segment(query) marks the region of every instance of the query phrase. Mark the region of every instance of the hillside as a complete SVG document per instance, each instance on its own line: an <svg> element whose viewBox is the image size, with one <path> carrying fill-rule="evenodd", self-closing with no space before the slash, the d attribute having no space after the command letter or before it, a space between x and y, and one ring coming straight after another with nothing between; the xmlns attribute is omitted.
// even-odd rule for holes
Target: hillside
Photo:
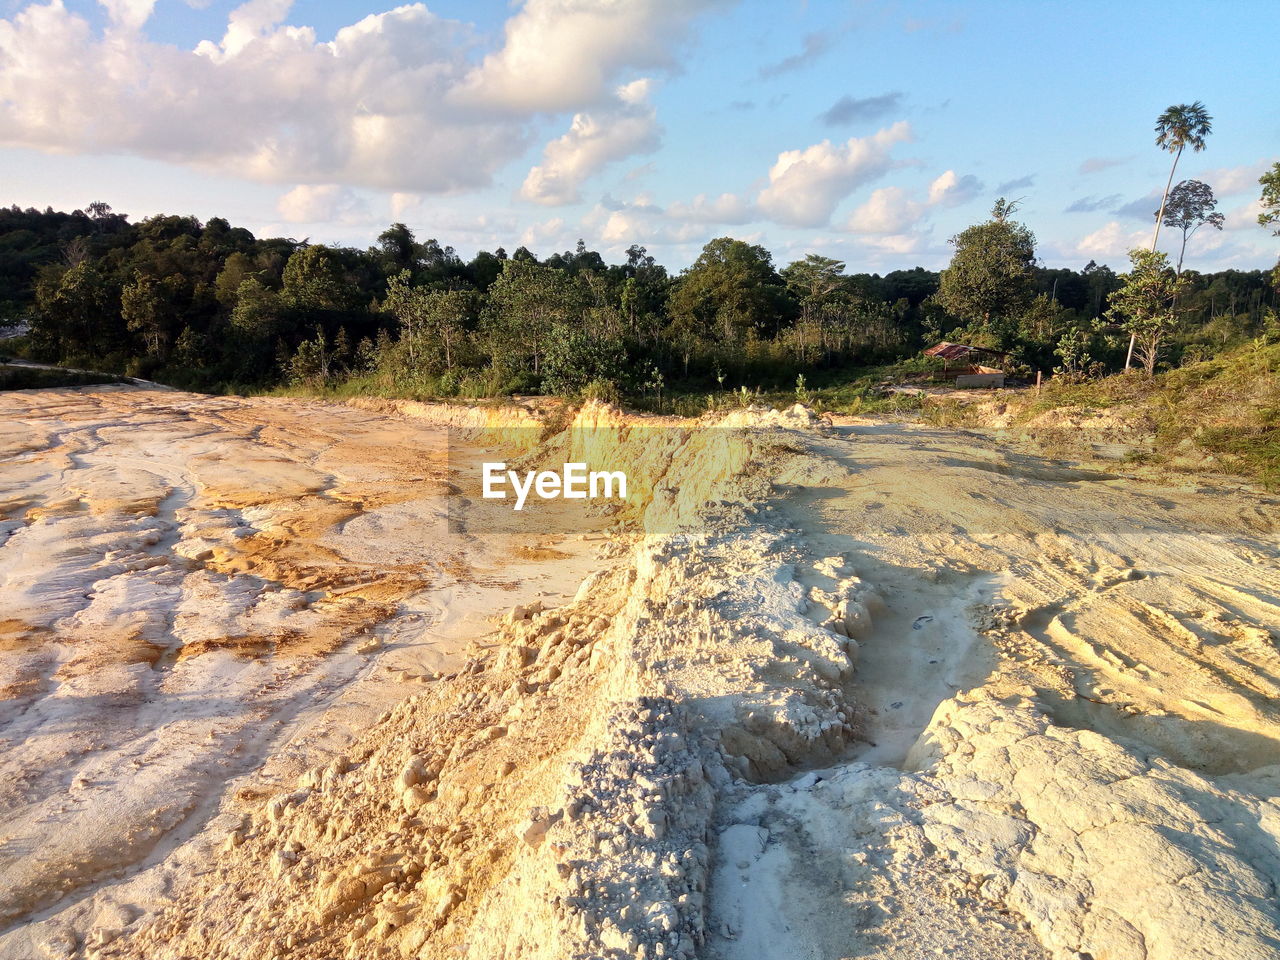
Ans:
<svg viewBox="0 0 1280 960"><path fill-rule="evenodd" d="M1012 439L1031 442L1037 451L1052 457L1122 461L1131 469L1159 474L1233 474L1253 480L1271 490L1280 489L1280 344L1255 342L1213 358L1158 374L1150 380L1136 373L1083 382L1049 380L1039 396L1028 390L998 394L994 400L971 404L937 403L925 413L935 422L991 428Z"/></svg>

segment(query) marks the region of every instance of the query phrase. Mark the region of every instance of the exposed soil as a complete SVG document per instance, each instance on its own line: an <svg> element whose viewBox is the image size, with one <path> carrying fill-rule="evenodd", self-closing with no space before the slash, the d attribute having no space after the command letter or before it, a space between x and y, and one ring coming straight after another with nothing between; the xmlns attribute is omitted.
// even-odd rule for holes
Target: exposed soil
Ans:
<svg viewBox="0 0 1280 960"><path fill-rule="evenodd" d="M889 958L1263 960L1280 954L1280 559L1277 502L1240 484L1164 486L1126 473L1034 458L977 434L905 424L746 409L714 423L632 418L593 404L577 417L603 461L644 475L645 502L602 537L451 535L442 520L441 425L529 424L527 410L375 409L102 389L0 397L6 417L0 654L6 694L1 956L398 958ZM547 456L577 449L572 433L548 439Z"/></svg>

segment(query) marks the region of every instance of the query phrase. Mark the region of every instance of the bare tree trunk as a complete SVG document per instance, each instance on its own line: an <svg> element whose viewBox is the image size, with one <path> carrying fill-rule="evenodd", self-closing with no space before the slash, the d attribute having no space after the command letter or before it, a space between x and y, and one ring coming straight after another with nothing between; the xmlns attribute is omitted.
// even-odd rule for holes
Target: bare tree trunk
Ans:
<svg viewBox="0 0 1280 960"><path fill-rule="evenodd" d="M1163 196L1159 212L1157 216L1155 230L1151 248L1153 252L1155 251L1166 206L1168 193L1171 188L1172 182L1178 161L1184 146L1179 146L1174 158L1171 170Z"/></svg>
<svg viewBox="0 0 1280 960"><path fill-rule="evenodd" d="M1184 146L1180 145L1175 155L1171 170L1162 199L1160 208L1156 218L1155 228L1151 248L1153 253L1156 249L1158 239L1169 192L1178 161ZM1130 369L1134 351L1136 336L1132 333L1125 365L1126 370Z"/></svg>

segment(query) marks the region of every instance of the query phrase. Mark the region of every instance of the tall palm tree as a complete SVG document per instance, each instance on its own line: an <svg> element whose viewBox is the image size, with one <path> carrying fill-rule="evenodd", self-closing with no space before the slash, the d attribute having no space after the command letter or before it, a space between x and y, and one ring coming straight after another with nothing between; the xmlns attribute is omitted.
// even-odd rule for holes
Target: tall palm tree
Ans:
<svg viewBox="0 0 1280 960"><path fill-rule="evenodd" d="M1170 174L1162 198L1160 209L1157 213L1151 251L1155 251L1168 197L1172 184L1178 161L1185 147L1191 146L1194 152L1201 152L1205 147L1205 141L1211 130L1212 119L1203 103L1198 100L1191 104L1182 104L1169 106L1158 118L1155 127L1156 145L1174 154ZM1124 369L1130 369L1136 339L1132 336Z"/></svg>
<svg viewBox="0 0 1280 960"><path fill-rule="evenodd" d="M1190 105L1184 104L1171 106L1158 117L1155 128L1157 146L1174 154L1170 173L1162 199L1160 210L1157 215L1152 247L1153 252L1158 241L1159 232L1177 164L1185 147L1191 146L1194 152L1201 152L1205 147L1206 137L1210 134L1212 119L1202 102L1196 101Z"/></svg>

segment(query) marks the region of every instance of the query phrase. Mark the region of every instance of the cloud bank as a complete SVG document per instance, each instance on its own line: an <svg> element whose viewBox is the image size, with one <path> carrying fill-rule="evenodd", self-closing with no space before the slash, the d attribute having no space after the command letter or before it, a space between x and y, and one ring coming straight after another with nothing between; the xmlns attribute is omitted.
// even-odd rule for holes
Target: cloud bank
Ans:
<svg viewBox="0 0 1280 960"><path fill-rule="evenodd" d="M600 164L655 144L651 112L616 92L636 70L666 69L694 17L722 0L637 0L604 4L581 0L528 0L507 22L501 48L483 55L471 26L435 15L419 2L365 17L322 43L311 28L286 24L291 0L251 0L231 12L221 40L205 40L191 50L154 42L143 33L155 0L99 0L108 20L101 32L59 0L30 4L0 23L0 144L74 153L128 153L260 181L325 184L450 194L486 186L498 169L528 149L540 118L574 110L584 121L549 148L535 196L563 195ZM600 132L593 109L620 120L627 130L613 139Z"/></svg>

